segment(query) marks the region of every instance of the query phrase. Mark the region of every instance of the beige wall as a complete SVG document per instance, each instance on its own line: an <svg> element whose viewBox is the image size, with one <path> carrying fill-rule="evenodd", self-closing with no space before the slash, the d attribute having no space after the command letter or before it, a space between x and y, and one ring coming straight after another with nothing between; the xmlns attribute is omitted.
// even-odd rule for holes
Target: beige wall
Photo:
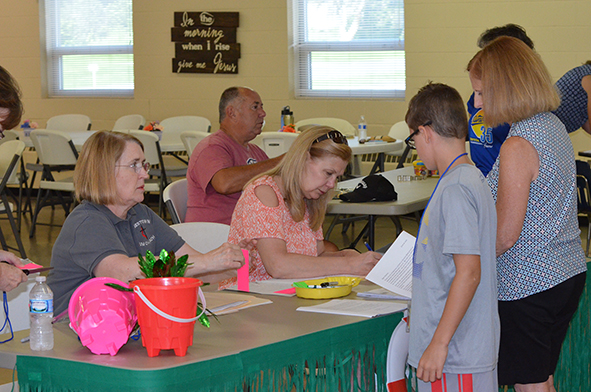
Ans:
<svg viewBox="0 0 591 392"><path fill-rule="evenodd" d="M93 129L109 129L120 115L142 113L149 121L160 120L170 116L195 114L208 117L217 128L217 101L224 88L233 85L248 85L261 93L268 114L266 131L279 129L279 114L283 106L290 105L297 120L312 117L341 117L356 125L360 114L366 115L369 135L386 134L391 124L403 119L407 102L401 100L295 99L290 84L290 69L288 51L288 0L224 0L212 1L196 0L134 1L135 69L135 99L92 99L44 98L42 88L42 70L40 62L39 4L37 0L0 0L0 46L2 54L0 62L18 79L22 87L26 111L24 116L39 122L42 127L51 115L67 113L85 113L93 119ZM476 39L484 29L512 22L524 25L555 80L568 70L591 58L591 0L526 1L522 0L407 0L406 10L407 100L428 80L447 83L457 88L466 99L471 91L464 68L476 50ZM238 35L242 53L238 75L173 74L170 67L175 48L169 37L175 11L206 11L240 11ZM580 131L573 136L575 150L591 148L591 137Z"/></svg>

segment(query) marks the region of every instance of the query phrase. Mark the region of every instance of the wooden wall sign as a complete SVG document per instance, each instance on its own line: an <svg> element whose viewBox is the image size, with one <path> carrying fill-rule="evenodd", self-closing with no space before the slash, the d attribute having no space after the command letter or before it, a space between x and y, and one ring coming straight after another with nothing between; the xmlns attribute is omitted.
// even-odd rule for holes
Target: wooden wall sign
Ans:
<svg viewBox="0 0 591 392"><path fill-rule="evenodd" d="M238 60L240 56L240 44L236 42L237 38L237 28L239 24L239 12L174 12L174 25L171 29L171 39L175 44L175 56L172 60L172 72L177 73L197 73L238 74Z"/></svg>

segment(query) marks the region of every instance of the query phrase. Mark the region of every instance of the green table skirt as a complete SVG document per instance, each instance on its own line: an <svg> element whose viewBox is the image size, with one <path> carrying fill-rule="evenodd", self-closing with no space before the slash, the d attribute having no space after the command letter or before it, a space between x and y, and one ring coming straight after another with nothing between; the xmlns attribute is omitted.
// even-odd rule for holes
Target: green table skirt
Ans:
<svg viewBox="0 0 591 392"><path fill-rule="evenodd" d="M385 368L388 344L394 329L402 317L401 312L330 329L212 360L193 363L161 370L137 371L37 356L17 356L17 365L20 391L126 391L231 391L271 391L275 392L308 390L329 392L340 390L373 391L386 392L386 373ZM352 384L358 385L359 389L351 389Z"/></svg>

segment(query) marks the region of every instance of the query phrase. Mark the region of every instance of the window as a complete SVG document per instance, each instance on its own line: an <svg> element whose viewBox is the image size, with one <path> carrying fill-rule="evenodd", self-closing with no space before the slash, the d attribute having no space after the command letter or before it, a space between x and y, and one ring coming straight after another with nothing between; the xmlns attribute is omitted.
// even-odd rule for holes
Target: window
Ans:
<svg viewBox="0 0 591 392"><path fill-rule="evenodd" d="M132 0L45 0L46 50L46 61L49 96L133 96L134 84L132 5Z"/></svg>
<svg viewBox="0 0 591 392"><path fill-rule="evenodd" d="M404 14L404 0L293 0L294 29L293 58L295 69L295 97L348 97L367 98L404 97L405 89Z"/></svg>

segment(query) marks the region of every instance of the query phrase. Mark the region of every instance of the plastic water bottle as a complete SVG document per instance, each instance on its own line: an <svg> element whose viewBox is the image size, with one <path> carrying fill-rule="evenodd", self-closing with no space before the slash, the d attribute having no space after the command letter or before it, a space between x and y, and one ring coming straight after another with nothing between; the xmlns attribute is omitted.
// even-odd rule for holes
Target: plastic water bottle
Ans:
<svg viewBox="0 0 591 392"><path fill-rule="evenodd" d="M364 142L368 137L367 136L367 124L363 115L361 115L358 125L358 134L359 140L360 142Z"/></svg>
<svg viewBox="0 0 591 392"><path fill-rule="evenodd" d="M36 283L31 290L29 294L30 328L30 348L34 351L41 351L52 350L54 346L53 325L52 327L53 313L53 293L49 287L45 282L47 277L39 275L36 279Z"/></svg>

